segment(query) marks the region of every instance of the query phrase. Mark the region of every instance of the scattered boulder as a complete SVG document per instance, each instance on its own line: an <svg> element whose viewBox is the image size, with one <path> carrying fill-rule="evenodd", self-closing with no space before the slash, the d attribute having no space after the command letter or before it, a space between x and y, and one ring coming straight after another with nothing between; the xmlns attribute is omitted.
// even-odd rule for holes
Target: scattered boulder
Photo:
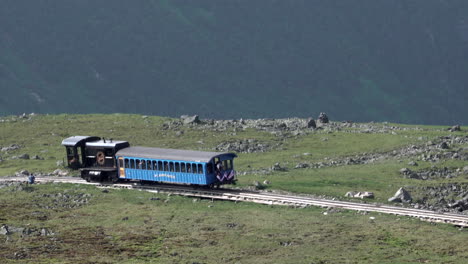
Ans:
<svg viewBox="0 0 468 264"><path fill-rule="evenodd" d="M457 210L461 212L467 210L468 208L468 197L465 197L464 199L458 200L451 204L448 204L448 207L452 208L456 208Z"/></svg>
<svg viewBox="0 0 468 264"><path fill-rule="evenodd" d="M62 176L66 176L70 173L68 171L59 169L57 169L53 171L52 174L53 175Z"/></svg>
<svg viewBox="0 0 468 264"><path fill-rule="evenodd" d="M191 116L185 115L183 115L180 117L184 125L185 124L199 124L200 122L199 116L197 115Z"/></svg>
<svg viewBox="0 0 468 264"><path fill-rule="evenodd" d="M406 178L417 178L417 174L413 172L413 171L408 168L402 168L401 170L400 168L400 173Z"/></svg>
<svg viewBox="0 0 468 264"><path fill-rule="evenodd" d="M30 174L30 172L26 170L22 170L17 172L16 171L15 176L20 177L25 176L29 176Z"/></svg>
<svg viewBox="0 0 468 264"><path fill-rule="evenodd" d="M461 131L461 127L458 125L454 125L456 126L452 126L451 128L447 129L451 132Z"/></svg>
<svg viewBox="0 0 468 264"><path fill-rule="evenodd" d="M263 184L265 185L269 185L270 183L270 181L266 180L264 180Z"/></svg>
<svg viewBox="0 0 468 264"><path fill-rule="evenodd" d="M62 160L58 160L56 163L56 166L59 167L63 167L64 166L64 162Z"/></svg>
<svg viewBox="0 0 468 264"><path fill-rule="evenodd" d="M272 171L286 171L286 168L282 167L279 162L278 162L274 164L271 168Z"/></svg>
<svg viewBox="0 0 468 264"><path fill-rule="evenodd" d="M445 142L442 142L439 146L440 149L449 149L449 147L448 143L444 141Z"/></svg>
<svg viewBox="0 0 468 264"><path fill-rule="evenodd" d="M27 153L23 154L20 154L22 155L12 157L12 159L26 159L24 160L30 159L30 158L29 154L25 154Z"/></svg>
<svg viewBox="0 0 468 264"><path fill-rule="evenodd" d="M0 228L0 235L8 235L10 234L9 227L6 225L2 225Z"/></svg>
<svg viewBox="0 0 468 264"><path fill-rule="evenodd" d="M315 129L317 127L316 123L314 119L311 118L307 120L307 128L311 128Z"/></svg>
<svg viewBox="0 0 468 264"><path fill-rule="evenodd" d="M268 144L259 141L255 139L244 139L240 140L226 142L223 142L216 146L215 149L217 151L229 151L245 153L264 152L268 151L274 148L274 147Z"/></svg>
<svg viewBox="0 0 468 264"><path fill-rule="evenodd" d="M407 192L404 188L400 188L395 194L395 195L387 200L390 202L394 202L399 203L403 202L406 203L410 203L412 200L412 198L408 191Z"/></svg>
<svg viewBox="0 0 468 264"><path fill-rule="evenodd" d="M318 121L323 124L328 123L329 123L329 119L326 113L322 112L319 114Z"/></svg>
<svg viewBox="0 0 468 264"><path fill-rule="evenodd" d="M418 166L419 164L418 163L414 161L411 161L407 164L410 166Z"/></svg>
<svg viewBox="0 0 468 264"><path fill-rule="evenodd" d="M1 148L1 151L4 152L16 150L21 148L20 146L16 144L14 144L10 145L11 146Z"/></svg>
<svg viewBox="0 0 468 264"><path fill-rule="evenodd" d="M37 155L35 155L31 157L31 159L36 160L44 160L44 158Z"/></svg>
<svg viewBox="0 0 468 264"><path fill-rule="evenodd" d="M305 168L309 168L311 166L307 163L299 163L294 167L297 169Z"/></svg>
<svg viewBox="0 0 468 264"><path fill-rule="evenodd" d="M345 194L346 197L355 198L360 198L362 199L367 198L371 199L375 198L374 193L372 192L360 192L350 191Z"/></svg>

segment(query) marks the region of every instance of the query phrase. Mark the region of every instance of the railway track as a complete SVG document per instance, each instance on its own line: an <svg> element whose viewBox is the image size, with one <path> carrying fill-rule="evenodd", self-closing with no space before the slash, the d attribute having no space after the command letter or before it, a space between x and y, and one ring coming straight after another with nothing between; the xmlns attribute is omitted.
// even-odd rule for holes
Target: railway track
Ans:
<svg viewBox="0 0 468 264"><path fill-rule="evenodd" d="M35 182L44 183L51 182L94 185L99 188L124 189L130 189L141 190L156 193L169 193L177 195L209 199L251 202L270 205L283 205L303 207L312 206L340 208L350 210L385 213L396 215L415 217L425 221L434 222L445 223L463 227L468 227L468 216L448 213L442 213L426 210L400 207L378 204L370 204L322 199L300 196L298 196L239 190L221 189L206 189L196 188L189 186L163 185L148 185L133 183L99 183L87 182L79 178L67 177L37 177ZM2 177L0 181L26 181L26 177Z"/></svg>

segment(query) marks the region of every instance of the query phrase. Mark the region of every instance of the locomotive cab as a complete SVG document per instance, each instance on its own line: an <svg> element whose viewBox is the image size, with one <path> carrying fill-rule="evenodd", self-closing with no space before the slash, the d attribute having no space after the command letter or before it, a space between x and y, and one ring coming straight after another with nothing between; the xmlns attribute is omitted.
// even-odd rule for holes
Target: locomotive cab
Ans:
<svg viewBox="0 0 468 264"><path fill-rule="evenodd" d="M85 155L85 146L87 142L95 141L100 140L100 137L80 136L73 136L62 141L62 145L66 147L67 161L67 166L72 169L78 169L84 167Z"/></svg>

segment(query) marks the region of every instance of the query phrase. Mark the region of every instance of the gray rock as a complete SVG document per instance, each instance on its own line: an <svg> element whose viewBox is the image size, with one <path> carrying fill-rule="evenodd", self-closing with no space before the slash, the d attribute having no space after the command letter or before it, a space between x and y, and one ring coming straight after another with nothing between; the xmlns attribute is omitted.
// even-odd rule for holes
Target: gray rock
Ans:
<svg viewBox="0 0 468 264"><path fill-rule="evenodd" d="M305 163L299 163L294 167L297 169L305 168L309 168L310 166L309 164Z"/></svg>
<svg viewBox="0 0 468 264"><path fill-rule="evenodd" d="M311 128L315 129L317 127L316 123L314 119L311 118L307 120L307 128Z"/></svg>
<svg viewBox="0 0 468 264"><path fill-rule="evenodd" d="M29 154L23 154L19 156L18 155L18 159L30 159L30 158Z"/></svg>
<svg viewBox="0 0 468 264"><path fill-rule="evenodd" d="M447 142L442 142L439 146L440 149L449 149L449 146Z"/></svg>
<svg viewBox="0 0 468 264"><path fill-rule="evenodd" d="M375 197L373 192L360 192L350 191L345 194L346 197L354 198L358 198L365 199L363 198L373 199Z"/></svg>
<svg viewBox="0 0 468 264"><path fill-rule="evenodd" d="M323 124L328 123L329 123L329 119L326 113L322 112L321 112L318 118L318 121Z"/></svg>
<svg viewBox="0 0 468 264"><path fill-rule="evenodd" d="M15 173L15 176L21 177L22 176L26 176L30 175L30 172L26 170L22 170L20 171Z"/></svg>
<svg viewBox="0 0 468 264"><path fill-rule="evenodd" d="M180 117L184 125L185 124L199 124L200 122L199 116L197 115L191 116L185 115L183 115Z"/></svg>
<svg viewBox="0 0 468 264"><path fill-rule="evenodd" d="M410 166L418 166L418 163L414 161L411 161L407 164Z"/></svg>
<svg viewBox="0 0 468 264"><path fill-rule="evenodd" d="M52 174L53 175L63 176L67 176L69 173L68 171L59 169L57 169L53 171Z"/></svg>
<svg viewBox="0 0 468 264"><path fill-rule="evenodd" d="M458 125L454 125L456 126L452 126L451 128L447 129L451 132L461 131L461 127Z"/></svg>
<svg viewBox="0 0 468 264"><path fill-rule="evenodd" d="M35 155L30 159L37 160L43 160L45 159L37 155Z"/></svg>
<svg viewBox="0 0 468 264"><path fill-rule="evenodd" d="M59 167L63 167L64 166L64 162L62 160L58 160L57 162L56 160L56 166Z"/></svg>
<svg viewBox="0 0 468 264"><path fill-rule="evenodd" d="M272 171L286 171L286 168L281 167L280 162L279 164L278 162L274 164L271 168Z"/></svg>
<svg viewBox="0 0 468 264"><path fill-rule="evenodd" d="M390 202L394 202L401 203L401 202L408 203L412 201L412 198L410 194L404 188L400 188L395 194L395 195L387 200Z"/></svg>
<svg viewBox="0 0 468 264"><path fill-rule="evenodd" d="M6 225L2 225L0 228L0 235L9 235L11 234L9 230L9 227Z"/></svg>
<svg viewBox="0 0 468 264"><path fill-rule="evenodd" d="M410 169L406 168L402 168L401 170L400 168L400 173L405 176L408 176L412 174L413 173Z"/></svg>
<svg viewBox="0 0 468 264"><path fill-rule="evenodd" d="M21 148L20 146L16 144L14 144L10 145L11 146L1 148L1 151L4 152L16 150Z"/></svg>

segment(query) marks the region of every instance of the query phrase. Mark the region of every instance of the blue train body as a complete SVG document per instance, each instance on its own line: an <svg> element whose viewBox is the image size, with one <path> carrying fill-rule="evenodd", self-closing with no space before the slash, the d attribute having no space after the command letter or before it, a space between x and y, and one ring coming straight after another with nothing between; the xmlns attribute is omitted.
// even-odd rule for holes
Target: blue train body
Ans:
<svg viewBox="0 0 468 264"><path fill-rule="evenodd" d="M95 180L101 181L107 179L115 181L120 180L138 180L152 182L162 182L180 184L213 185L235 183L236 179L233 160L237 155L233 153L227 153L169 149L142 147L130 147L129 143L125 141L102 140L96 137L85 137L79 136L65 139L62 143L67 149L67 157L69 168L80 169L82 178L90 181Z"/></svg>

